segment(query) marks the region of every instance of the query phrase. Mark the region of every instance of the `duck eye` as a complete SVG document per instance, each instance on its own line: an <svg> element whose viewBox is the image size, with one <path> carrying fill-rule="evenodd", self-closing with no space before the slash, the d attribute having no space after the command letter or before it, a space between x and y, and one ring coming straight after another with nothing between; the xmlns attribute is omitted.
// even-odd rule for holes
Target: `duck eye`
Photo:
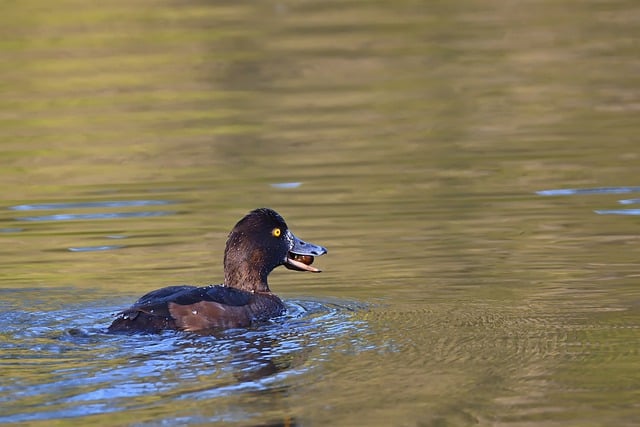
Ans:
<svg viewBox="0 0 640 427"><path fill-rule="evenodd" d="M281 235L281 229L279 228L274 228L272 231L272 236L276 237L280 237Z"/></svg>

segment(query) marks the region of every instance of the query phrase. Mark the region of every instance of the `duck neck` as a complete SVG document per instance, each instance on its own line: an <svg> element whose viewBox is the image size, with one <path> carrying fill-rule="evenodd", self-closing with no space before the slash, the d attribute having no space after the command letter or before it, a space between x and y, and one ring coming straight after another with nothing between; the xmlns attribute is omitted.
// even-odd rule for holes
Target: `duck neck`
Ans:
<svg viewBox="0 0 640 427"><path fill-rule="evenodd" d="M260 268L256 262L252 261L252 257L248 257L240 260L236 259L230 260L225 258L224 271L224 285L250 292L270 292L267 280L267 277L270 271L265 268Z"/></svg>
<svg viewBox="0 0 640 427"><path fill-rule="evenodd" d="M227 241L224 257L224 285L250 292L270 292L267 281L267 277L275 265L268 265L264 262L269 259L266 248L252 247L246 243L246 239L243 233L232 231Z"/></svg>

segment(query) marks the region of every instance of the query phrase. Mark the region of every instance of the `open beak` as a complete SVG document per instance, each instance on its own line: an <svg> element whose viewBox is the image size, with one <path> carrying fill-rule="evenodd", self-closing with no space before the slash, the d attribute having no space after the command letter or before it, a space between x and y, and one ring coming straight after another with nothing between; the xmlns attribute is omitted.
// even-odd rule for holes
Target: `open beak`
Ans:
<svg viewBox="0 0 640 427"><path fill-rule="evenodd" d="M327 251L324 247L303 241L298 238L292 233L288 231L290 239L293 243L292 247L285 258L284 265L289 269L300 271L321 272L321 270L311 266L314 260L314 257L323 255L327 253Z"/></svg>

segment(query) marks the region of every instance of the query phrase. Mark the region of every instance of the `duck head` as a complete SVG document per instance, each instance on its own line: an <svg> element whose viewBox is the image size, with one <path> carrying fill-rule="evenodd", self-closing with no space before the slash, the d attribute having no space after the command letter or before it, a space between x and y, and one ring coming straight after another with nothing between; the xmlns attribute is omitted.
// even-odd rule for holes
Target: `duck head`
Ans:
<svg viewBox="0 0 640 427"><path fill-rule="evenodd" d="M238 222L229 235L226 245L224 257L225 285L249 291L269 292L267 277L274 268L283 265L292 270L300 271L321 272L311 265L315 257L326 254L327 250L323 247L301 240L291 232L283 218L276 211L266 208L261 208L252 211Z"/></svg>

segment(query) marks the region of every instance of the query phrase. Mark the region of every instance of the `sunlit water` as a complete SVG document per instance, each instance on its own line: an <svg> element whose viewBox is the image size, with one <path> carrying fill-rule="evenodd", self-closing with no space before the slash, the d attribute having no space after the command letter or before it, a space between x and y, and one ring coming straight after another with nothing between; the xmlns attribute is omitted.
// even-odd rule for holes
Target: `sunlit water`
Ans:
<svg viewBox="0 0 640 427"><path fill-rule="evenodd" d="M5 3L1 17L0 106L0 423L137 426L195 424L244 425L636 425L640 423L640 321L637 147L639 98L637 45L640 11L634 1L598 2L315 2L238 3L168 2L44 2L36 1ZM287 302L287 315L267 323L207 336L170 332L159 335L110 335L105 332L114 315L148 291L165 285L221 283L223 246L231 226L249 210L266 205L282 213L295 235L327 247L330 253L316 260L321 275L277 269L270 277L271 288Z"/></svg>

